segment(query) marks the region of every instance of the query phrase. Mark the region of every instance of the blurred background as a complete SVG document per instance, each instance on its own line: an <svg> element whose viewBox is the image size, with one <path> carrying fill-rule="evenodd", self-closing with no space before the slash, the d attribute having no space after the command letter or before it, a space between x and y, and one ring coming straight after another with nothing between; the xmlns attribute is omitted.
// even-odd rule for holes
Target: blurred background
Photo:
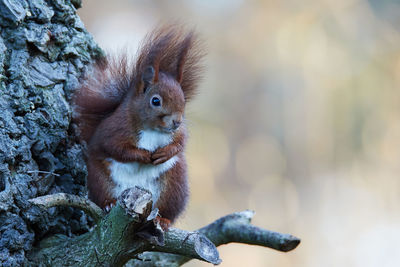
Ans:
<svg viewBox="0 0 400 267"><path fill-rule="evenodd" d="M223 262L220 266L302 266L306 267L335 266L400 266L400 178L400 91L400 3L396 0L249 1L239 0L144 1L124 0L84 0L79 13L84 24L103 49L112 52L128 46L133 55L144 35L159 23L178 20L197 29L205 42L208 55L205 60L206 70L197 98L188 106L187 115L191 132L187 151L191 189L191 198L186 212L177 226L192 231L226 214L247 209L255 210L254 225L295 235L303 240L295 251L284 253L265 248L236 244L230 244L219 248ZM192 261L186 266L210 266L198 261Z"/></svg>

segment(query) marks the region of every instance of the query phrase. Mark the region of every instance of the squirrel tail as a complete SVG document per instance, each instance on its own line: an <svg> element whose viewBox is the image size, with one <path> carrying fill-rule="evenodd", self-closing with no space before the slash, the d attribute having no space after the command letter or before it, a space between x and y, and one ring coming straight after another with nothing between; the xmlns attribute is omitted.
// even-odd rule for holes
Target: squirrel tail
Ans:
<svg viewBox="0 0 400 267"><path fill-rule="evenodd" d="M88 143L95 130L102 120L113 112L120 104L133 81L133 70L129 61L126 53L116 58L108 57L104 57L96 61L93 67L86 73L85 78L80 87L76 91L73 96L74 110L74 119L78 124L81 138Z"/></svg>

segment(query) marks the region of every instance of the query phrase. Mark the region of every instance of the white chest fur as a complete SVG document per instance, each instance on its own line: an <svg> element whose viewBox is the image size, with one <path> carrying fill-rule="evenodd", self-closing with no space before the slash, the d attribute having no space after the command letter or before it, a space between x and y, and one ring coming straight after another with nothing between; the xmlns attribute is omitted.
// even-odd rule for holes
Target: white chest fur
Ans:
<svg viewBox="0 0 400 267"><path fill-rule="evenodd" d="M114 197L118 197L124 190L135 186L139 186L148 190L153 194L153 205L159 199L162 185L159 178L161 174L165 172L175 164L177 160L177 156L175 156L164 163L158 165L146 164L141 164L137 162L123 163L111 159L111 163L109 168L111 177L116 185L113 191ZM155 131L147 130L145 131L141 131L139 136L138 147L152 152L159 148L167 145L172 142L172 134L162 133Z"/></svg>
<svg viewBox="0 0 400 267"><path fill-rule="evenodd" d="M159 132L160 131L148 130L144 130L139 133L138 147L152 152L156 150L156 149L167 145L171 143L172 141L172 134Z"/></svg>

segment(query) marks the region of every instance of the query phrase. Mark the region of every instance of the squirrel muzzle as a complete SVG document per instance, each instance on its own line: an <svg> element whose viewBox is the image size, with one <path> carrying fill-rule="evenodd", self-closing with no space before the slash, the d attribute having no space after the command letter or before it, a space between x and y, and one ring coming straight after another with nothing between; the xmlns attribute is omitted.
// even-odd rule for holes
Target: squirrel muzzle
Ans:
<svg viewBox="0 0 400 267"><path fill-rule="evenodd" d="M163 129L168 132L172 132L178 129L182 122L182 114L178 113L173 113L175 114L164 116L162 120L164 125Z"/></svg>

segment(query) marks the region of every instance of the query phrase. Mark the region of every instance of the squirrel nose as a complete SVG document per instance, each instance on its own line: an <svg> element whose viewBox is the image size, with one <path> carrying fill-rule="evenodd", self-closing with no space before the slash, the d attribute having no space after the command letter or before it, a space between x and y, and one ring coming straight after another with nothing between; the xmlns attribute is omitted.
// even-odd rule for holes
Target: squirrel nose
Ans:
<svg viewBox="0 0 400 267"><path fill-rule="evenodd" d="M177 120L173 120L173 127L175 131L180 125L181 123L181 121Z"/></svg>
<svg viewBox="0 0 400 267"><path fill-rule="evenodd" d="M163 121L164 127L171 129L169 130L174 130L178 129L182 122L182 115L180 114L174 114L170 115L167 115L163 117Z"/></svg>

